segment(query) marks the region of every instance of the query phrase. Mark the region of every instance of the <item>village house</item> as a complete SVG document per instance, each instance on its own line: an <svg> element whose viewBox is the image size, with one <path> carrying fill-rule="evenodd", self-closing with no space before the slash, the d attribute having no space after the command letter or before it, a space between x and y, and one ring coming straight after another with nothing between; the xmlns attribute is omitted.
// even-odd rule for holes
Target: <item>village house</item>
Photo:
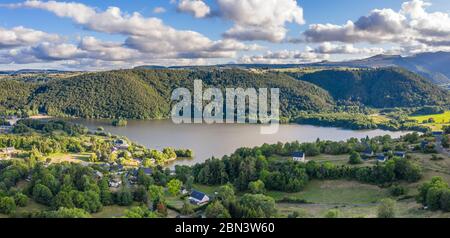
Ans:
<svg viewBox="0 0 450 238"><path fill-rule="evenodd" d="M193 190L190 195L189 200L192 204L198 205L202 205L207 204L210 200L210 198L205 194L201 192L194 190Z"/></svg>
<svg viewBox="0 0 450 238"><path fill-rule="evenodd" d="M109 182L109 186L112 188L119 188L122 184L122 180L120 178L116 177L112 178Z"/></svg>
<svg viewBox="0 0 450 238"><path fill-rule="evenodd" d="M439 136L441 136L445 133L442 131L434 131L433 130L432 135L436 137Z"/></svg>
<svg viewBox="0 0 450 238"><path fill-rule="evenodd" d="M6 134L11 132L13 127L11 126L7 126L4 125L0 126L0 134Z"/></svg>
<svg viewBox="0 0 450 238"><path fill-rule="evenodd" d="M373 150L369 148L368 148L362 153L362 157L368 159L366 158L370 158L374 156L375 154Z"/></svg>
<svg viewBox="0 0 450 238"><path fill-rule="evenodd" d="M382 163L386 162L388 157L386 155L382 154L378 154L377 157L377 161Z"/></svg>
<svg viewBox="0 0 450 238"><path fill-rule="evenodd" d="M94 173L95 177L98 179L102 179L103 177L103 173L101 173L101 172L96 170Z"/></svg>
<svg viewBox="0 0 450 238"><path fill-rule="evenodd" d="M394 155L395 157L406 158L406 152L400 151L396 151L395 153L394 151Z"/></svg>
<svg viewBox="0 0 450 238"><path fill-rule="evenodd" d="M142 168L144 174L147 175L151 176L153 172L154 171L150 168Z"/></svg>
<svg viewBox="0 0 450 238"><path fill-rule="evenodd" d="M117 139L114 143L114 147L119 150L127 150L129 147L128 143L125 140L121 139Z"/></svg>
<svg viewBox="0 0 450 238"><path fill-rule="evenodd" d="M305 163L306 161L307 163L305 153L303 152L294 152L292 155L292 157L293 161Z"/></svg>

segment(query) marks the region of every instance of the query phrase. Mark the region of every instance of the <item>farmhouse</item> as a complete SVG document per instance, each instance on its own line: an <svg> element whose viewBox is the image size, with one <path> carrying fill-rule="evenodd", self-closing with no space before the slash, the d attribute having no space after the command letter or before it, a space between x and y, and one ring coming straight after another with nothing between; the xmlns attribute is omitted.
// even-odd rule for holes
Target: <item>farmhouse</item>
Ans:
<svg viewBox="0 0 450 238"><path fill-rule="evenodd" d="M205 194L201 192L194 190L193 190L190 195L189 200L192 204L198 205L202 205L208 203L210 200L210 198Z"/></svg>
<svg viewBox="0 0 450 238"><path fill-rule="evenodd" d="M294 152L292 156L293 161L305 163L306 161L306 157L304 152Z"/></svg>

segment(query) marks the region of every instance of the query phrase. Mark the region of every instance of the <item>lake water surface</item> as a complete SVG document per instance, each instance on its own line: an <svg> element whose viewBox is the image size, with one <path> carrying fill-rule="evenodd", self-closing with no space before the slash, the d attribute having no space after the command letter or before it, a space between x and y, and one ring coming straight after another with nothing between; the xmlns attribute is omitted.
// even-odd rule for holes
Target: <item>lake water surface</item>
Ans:
<svg viewBox="0 0 450 238"><path fill-rule="evenodd" d="M304 142L312 142L319 138L323 140L341 141L351 138L363 138L367 136L371 137L389 134L395 138L399 137L409 132L393 132L381 130L373 130L355 131L336 128L328 128L305 125L289 124L280 125L278 133L273 135L260 135L260 125L240 124L216 124L212 125L202 124L183 124L179 125L173 124L171 120L129 121L127 127L115 127L111 126L109 121L76 119L70 121L84 125L93 130L101 126L106 131L116 135L125 136L133 141L153 149L161 150L166 147L172 147L178 149L192 149L195 154L195 158L190 160L178 160L174 164L192 165L204 161L212 156L219 157L233 153L237 148L259 146L265 143L273 144L279 142L291 142L295 141Z"/></svg>

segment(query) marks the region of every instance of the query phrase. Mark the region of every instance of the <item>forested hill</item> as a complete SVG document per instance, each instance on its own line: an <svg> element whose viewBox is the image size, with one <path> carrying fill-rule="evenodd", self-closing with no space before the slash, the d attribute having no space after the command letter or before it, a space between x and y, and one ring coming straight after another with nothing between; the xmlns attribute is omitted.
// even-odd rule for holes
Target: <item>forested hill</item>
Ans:
<svg viewBox="0 0 450 238"><path fill-rule="evenodd" d="M189 88L193 94L193 79L202 79L205 88L212 86L222 88L231 87L280 88L282 93L280 97L281 109L284 116L295 115L299 111L317 111L332 109L334 102L330 95L324 90L312 84L294 79L285 75L263 74L256 74L241 70L211 70L207 71L193 70L146 70L137 69L133 70L127 70L93 73L86 74L66 79L55 80L39 85L31 94L28 99L30 106L50 115L67 115L91 118L132 118L143 119L168 117L171 106L171 94L174 89L180 87Z"/></svg>
<svg viewBox="0 0 450 238"><path fill-rule="evenodd" d="M335 100L359 102L367 106L379 108L392 107L413 107L427 105L437 105L446 106L450 105L450 99L448 91L431 83L429 80L418 75L400 68L382 68L380 69L346 70L324 70L306 74L300 73L289 73L292 77L318 85L329 92Z"/></svg>
<svg viewBox="0 0 450 238"><path fill-rule="evenodd" d="M54 79L40 83L22 82L5 79L0 81L0 111L5 108L16 110L24 108L29 109L37 109L41 112L56 116L73 116L89 118L130 118L143 119L168 117L171 106L170 96L173 90L178 87L185 87L193 90L193 80L198 79L202 80L205 87L218 87L223 89L227 87L258 88L280 88L281 93L280 98L282 114L287 117L296 115L300 111L319 112L333 110L337 100L352 100L372 107L392 107L396 106L407 107L427 105L449 105L449 97L448 92L441 90L417 75L397 69L384 69L357 71L327 70L319 72L303 74L268 73L252 72L248 70L230 69L207 69L135 69L81 74L70 78Z"/></svg>

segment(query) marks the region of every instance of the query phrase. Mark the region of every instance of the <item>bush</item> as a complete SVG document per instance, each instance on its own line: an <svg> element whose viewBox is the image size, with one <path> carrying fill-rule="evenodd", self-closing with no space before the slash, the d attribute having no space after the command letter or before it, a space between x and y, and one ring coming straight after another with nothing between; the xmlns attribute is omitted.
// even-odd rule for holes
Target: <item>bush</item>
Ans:
<svg viewBox="0 0 450 238"><path fill-rule="evenodd" d="M123 127L127 126L128 123L127 120L121 119L116 119L112 121L112 125L116 127Z"/></svg>
<svg viewBox="0 0 450 238"><path fill-rule="evenodd" d="M389 192L392 196L397 197L404 195L407 193L407 188L403 186L399 185L393 185L393 186L389 188Z"/></svg>
<svg viewBox="0 0 450 238"><path fill-rule="evenodd" d="M385 199L381 200L381 203L378 208L378 218L395 218L396 210L395 212L396 207L396 203L394 200L390 199Z"/></svg>
<svg viewBox="0 0 450 238"><path fill-rule="evenodd" d="M354 151L353 151L350 156L349 160L349 164L356 165L354 164L359 164L363 163L363 162L359 153Z"/></svg>
<svg viewBox="0 0 450 238"><path fill-rule="evenodd" d="M27 205L28 201L28 197L25 195L21 193L16 193L14 197L15 202L17 206L21 207L25 207Z"/></svg>
<svg viewBox="0 0 450 238"><path fill-rule="evenodd" d="M339 216L339 210L335 209L333 209L329 210L325 215L325 218L338 218Z"/></svg>
<svg viewBox="0 0 450 238"><path fill-rule="evenodd" d="M0 213L6 214L8 215L12 213L16 208L16 205L14 199L11 197L4 197L0 199Z"/></svg>

